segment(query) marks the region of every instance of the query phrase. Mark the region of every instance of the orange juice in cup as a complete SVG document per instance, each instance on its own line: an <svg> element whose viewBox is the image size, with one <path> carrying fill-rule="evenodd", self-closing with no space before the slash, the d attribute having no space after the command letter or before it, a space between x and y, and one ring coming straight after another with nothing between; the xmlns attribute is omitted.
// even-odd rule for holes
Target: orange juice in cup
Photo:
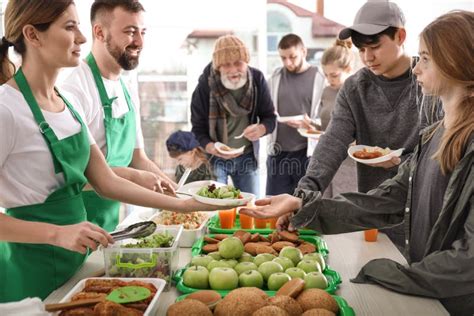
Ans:
<svg viewBox="0 0 474 316"><path fill-rule="evenodd" d="M265 229L267 225L267 221L266 219L262 219L254 218L254 224L255 228L261 229Z"/></svg>
<svg viewBox="0 0 474 316"><path fill-rule="evenodd" d="M371 242L375 242L377 240L378 230L376 229L365 230L364 233L365 241Z"/></svg>
<svg viewBox="0 0 474 316"><path fill-rule="evenodd" d="M272 218L268 219L269 225L270 223L270 228L272 229L276 229L276 225L278 218L277 216L276 218Z"/></svg>
<svg viewBox="0 0 474 316"><path fill-rule="evenodd" d="M254 219L250 216L243 214L239 213L240 221L240 227L243 229L253 229L254 225Z"/></svg>
<svg viewBox="0 0 474 316"><path fill-rule="evenodd" d="M218 211L219 219L221 228L225 229L229 229L233 228L234 224L234 210L232 209L228 210L224 210Z"/></svg>
<svg viewBox="0 0 474 316"><path fill-rule="evenodd" d="M232 226L233 228L235 225L235 224L237 213L237 208L233 208L232 211L233 211Z"/></svg>

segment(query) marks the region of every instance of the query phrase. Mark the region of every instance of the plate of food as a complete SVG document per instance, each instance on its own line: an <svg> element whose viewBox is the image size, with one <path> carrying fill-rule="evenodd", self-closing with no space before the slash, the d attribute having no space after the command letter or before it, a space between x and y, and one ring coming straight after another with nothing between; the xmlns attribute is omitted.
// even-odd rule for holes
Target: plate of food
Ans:
<svg viewBox="0 0 474 316"><path fill-rule="evenodd" d="M383 162L388 161L393 157L400 157L404 150L404 147L396 150L392 150L389 148L383 148L376 146L358 145L349 147L347 152L350 157L356 161L360 163L367 164L374 164Z"/></svg>
<svg viewBox="0 0 474 316"><path fill-rule="evenodd" d="M214 144L217 151L222 154L226 154L230 155L237 154L241 154L244 152L245 146L243 146L239 148L235 148L229 147L229 146L219 142L217 142Z"/></svg>
<svg viewBox="0 0 474 316"><path fill-rule="evenodd" d="M239 206L246 205L250 201L255 198L255 195L251 193L243 192L231 185L227 185L220 183L210 181L211 183L202 186L198 188L194 187L189 189L188 191L193 197L193 198L202 203L213 205L224 206Z"/></svg>
<svg viewBox="0 0 474 316"><path fill-rule="evenodd" d="M298 131L299 134L304 137L310 138L319 139L322 134L324 134L324 132L319 130L313 129L303 128L299 128Z"/></svg>
<svg viewBox="0 0 474 316"><path fill-rule="evenodd" d="M290 121L297 121L302 120L304 119L304 115L285 116L279 116L278 114L277 119L277 121L281 123L284 123Z"/></svg>

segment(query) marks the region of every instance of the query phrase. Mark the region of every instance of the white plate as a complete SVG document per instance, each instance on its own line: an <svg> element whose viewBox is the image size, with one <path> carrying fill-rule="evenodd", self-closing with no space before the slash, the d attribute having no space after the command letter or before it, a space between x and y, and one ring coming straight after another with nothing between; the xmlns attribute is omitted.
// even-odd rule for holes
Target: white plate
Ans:
<svg viewBox="0 0 474 316"><path fill-rule="evenodd" d="M298 120L304 120L304 115L296 115L292 116L277 116L277 121L282 123L294 120L300 121Z"/></svg>
<svg viewBox="0 0 474 316"><path fill-rule="evenodd" d="M78 282L74 287L59 303L65 303L70 301L73 295L82 291L85 286L86 280L93 279L105 280L116 279L124 281L139 281L148 283L152 284L156 287L157 291L153 299L144 313L144 316L149 316L156 315L158 308L158 301L161 294L164 288L166 283L164 280L157 278L107 278L90 278L84 279Z"/></svg>
<svg viewBox="0 0 474 316"><path fill-rule="evenodd" d="M392 150L390 153L380 157L372 159L360 159L353 156L353 153L357 151L363 150L365 148L374 148L373 146L361 145L357 145L349 147L347 152L350 157L356 161L360 163L367 164L373 164L388 161L393 157L400 157L404 150L404 148L401 148L396 150Z"/></svg>
<svg viewBox="0 0 474 316"><path fill-rule="evenodd" d="M319 137L325 133L321 131L319 131L321 132L316 134L310 133L308 133L306 128L300 128L297 130L301 136L309 138L317 139L321 138Z"/></svg>
<svg viewBox="0 0 474 316"><path fill-rule="evenodd" d="M231 148L231 150L223 150L223 146L225 146L230 147L220 142L216 142L214 145L218 152L222 154L226 154L230 155L235 154L240 154L244 152L245 146L243 146L239 148Z"/></svg>
<svg viewBox="0 0 474 316"><path fill-rule="evenodd" d="M212 184L216 184L216 187L221 187L227 185L225 184L210 180L206 181L199 181L187 184L186 186L183 186L182 190L186 189L185 193L186 192L192 195L194 199L202 203L211 205L224 206L239 206L246 205L250 201L255 198L255 194L244 192L240 192L243 197L242 199L219 199L203 197L196 194L202 187Z"/></svg>

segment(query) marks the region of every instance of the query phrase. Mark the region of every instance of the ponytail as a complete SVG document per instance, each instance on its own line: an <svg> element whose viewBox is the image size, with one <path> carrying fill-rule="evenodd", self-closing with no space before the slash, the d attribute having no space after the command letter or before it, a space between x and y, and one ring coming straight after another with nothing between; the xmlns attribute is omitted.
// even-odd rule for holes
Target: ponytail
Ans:
<svg viewBox="0 0 474 316"><path fill-rule="evenodd" d="M352 51L351 52L352 42L349 40L341 40L337 39L332 47L327 48L324 52L321 61L321 65L327 65L334 64L338 67L342 69L352 69L354 61L354 55Z"/></svg>
<svg viewBox="0 0 474 316"><path fill-rule="evenodd" d="M9 47L14 45L9 41L4 37L3 36L0 42L0 84L3 84L11 78L15 72L15 67L8 57L8 55Z"/></svg>

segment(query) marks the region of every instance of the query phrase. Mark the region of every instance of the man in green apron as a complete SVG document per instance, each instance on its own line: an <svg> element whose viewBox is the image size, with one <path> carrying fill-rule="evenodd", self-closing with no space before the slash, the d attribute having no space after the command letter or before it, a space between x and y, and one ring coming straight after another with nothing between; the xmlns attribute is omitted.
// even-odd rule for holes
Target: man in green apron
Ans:
<svg viewBox="0 0 474 316"><path fill-rule="evenodd" d="M66 80L62 88L72 94L81 101L85 115L85 119L94 138L104 154L109 165L114 171L118 175L145 187L162 192L163 188L167 191L173 192L176 184L165 175L147 156L143 148L143 142L138 107L138 102L133 102L130 94L120 76L123 70L132 70L138 65L139 57L143 44L143 37L145 30L143 18L144 7L137 1L128 0L118 1L99 0L93 3L91 10L93 37L93 47L85 62L81 63ZM94 191L87 190L82 193L87 212L87 219L109 231L114 230L118 223L120 202L102 198Z"/></svg>

